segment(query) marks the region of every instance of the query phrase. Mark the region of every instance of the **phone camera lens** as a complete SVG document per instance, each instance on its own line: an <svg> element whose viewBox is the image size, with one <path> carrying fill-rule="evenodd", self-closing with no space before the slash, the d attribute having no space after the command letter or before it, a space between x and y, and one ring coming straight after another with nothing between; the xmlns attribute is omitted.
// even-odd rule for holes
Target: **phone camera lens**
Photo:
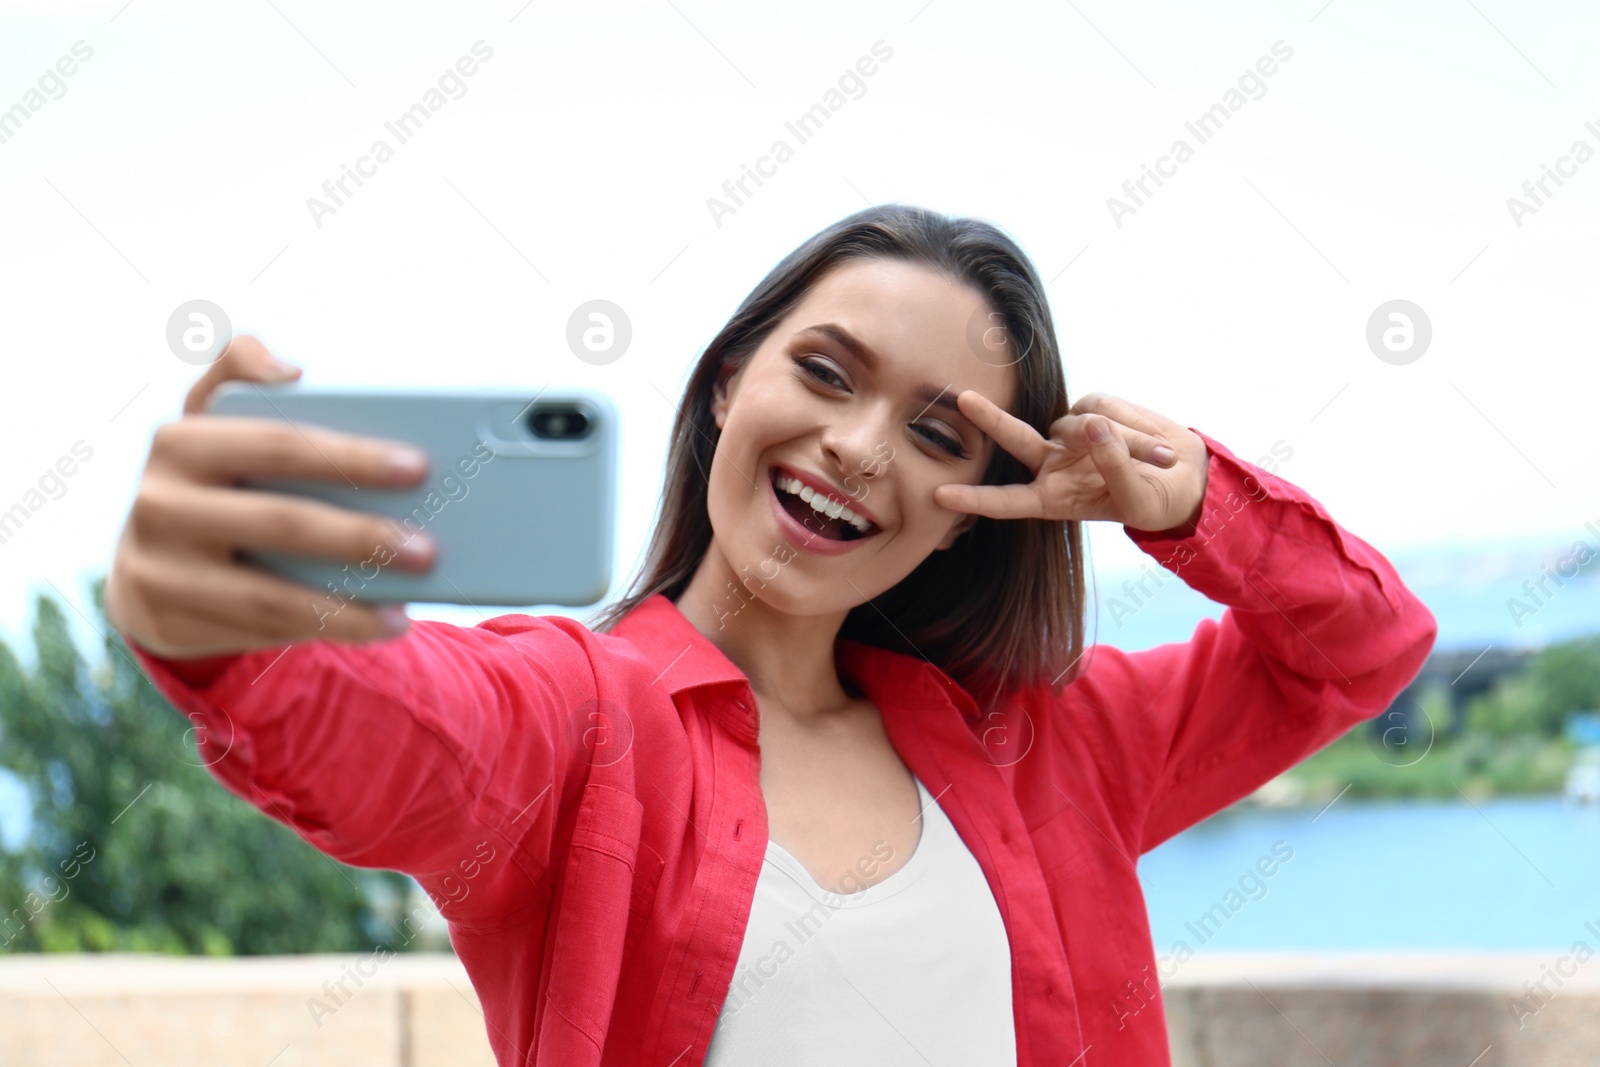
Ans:
<svg viewBox="0 0 1600 1067"><path fill-rule="evenodd" d="M588 430L588 419L580 410L570 406L551 406L537 409L531 415L528 421L534 436L543 439L572 440L584 437Z"/></svg>

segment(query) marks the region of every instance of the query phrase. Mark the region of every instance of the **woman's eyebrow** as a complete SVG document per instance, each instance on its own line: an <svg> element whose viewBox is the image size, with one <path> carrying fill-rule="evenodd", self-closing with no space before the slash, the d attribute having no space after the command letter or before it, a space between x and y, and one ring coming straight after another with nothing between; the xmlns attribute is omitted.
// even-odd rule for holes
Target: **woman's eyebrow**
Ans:
<svg viewBox="0 0 1600 1067"><path fill-rule="evenodd" d="M798 333L816 333L828 338L848 351L870 371L876 371L882 363L878 354L844 327L834 323L818 323L801 329ZM936 406L950 413L953 417L966 424L972 424L961 411L948 385L942 389L934 389L931 385L919 384L914 393L930 407Z"/></svg>

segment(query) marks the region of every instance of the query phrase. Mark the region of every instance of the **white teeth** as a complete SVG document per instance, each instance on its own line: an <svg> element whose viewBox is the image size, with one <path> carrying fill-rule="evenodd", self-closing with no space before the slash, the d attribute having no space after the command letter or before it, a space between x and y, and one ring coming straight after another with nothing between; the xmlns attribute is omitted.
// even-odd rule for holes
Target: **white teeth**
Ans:
<svg viewBox="0 0 1600 1067"><path fill-rule="evenodd" d="M796 495L818 512L830 518L842 518L864 535L871 528L871 523L859 516L846 506L815 491L797 479L789 478L779 474L775 479L776 486L786 492Z"/></svg>

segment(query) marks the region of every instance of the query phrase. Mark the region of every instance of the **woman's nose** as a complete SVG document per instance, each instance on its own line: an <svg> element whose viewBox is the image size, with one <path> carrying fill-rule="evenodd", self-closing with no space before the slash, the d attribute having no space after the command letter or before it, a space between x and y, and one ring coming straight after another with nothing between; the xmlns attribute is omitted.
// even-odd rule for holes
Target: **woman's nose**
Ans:
<svg viewBox="0 0 1600 1067"><path fill-rule="evenodd" d="M882 475L887 456L892 455L888 433L882 420L862 418L847 425L835 426L823 439L824 450L837 465L841 477L863 480L870 480Z"/></svg>

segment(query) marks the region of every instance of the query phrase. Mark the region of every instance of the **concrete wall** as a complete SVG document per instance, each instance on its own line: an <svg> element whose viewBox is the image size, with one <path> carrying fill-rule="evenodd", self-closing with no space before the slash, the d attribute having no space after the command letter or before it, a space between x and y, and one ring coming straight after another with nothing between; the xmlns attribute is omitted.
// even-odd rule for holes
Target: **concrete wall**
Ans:
<svg viewBox="0 0 1600 1067"><path fill-rule="evenodd" d="M1593 1067L1600 1064L1600 958L1583 961L1558 952L1539 955L1428 954L1424 955L1324 954L1314 956L1210 955L1186 961L1162 986L1175 1067L1443 1067ZM1535 1000L1523 987L1534 982Z"/></svg>
<svg viewBox="0 0 1600 1067"><path fill-rule="evenodd" d="M220 960L116 955L0 957L0 1062L9 1067L202 1067L493 1067L475 994L454 956L415 954L381 960L357 954ZM1600 959L1580 962L1552 953L1544 956L1210 955L1186 961L1162 984L1175 1067L1593 1067L1600 1062ZM1542 981L1551 997L1529 1000L1522 983ZM1526 1010L1512 1011L1512 997Z"/></svg>
<svg viewBox="0 0 1600 1067"><path fill-rule="evenodd" d="M459 962L450 954L405 954L382 959L362 954L210 959L111 954L0 957L0 1063L8 1067L270 1067L445 1067L494 1067L477 998Z"/></svg>

